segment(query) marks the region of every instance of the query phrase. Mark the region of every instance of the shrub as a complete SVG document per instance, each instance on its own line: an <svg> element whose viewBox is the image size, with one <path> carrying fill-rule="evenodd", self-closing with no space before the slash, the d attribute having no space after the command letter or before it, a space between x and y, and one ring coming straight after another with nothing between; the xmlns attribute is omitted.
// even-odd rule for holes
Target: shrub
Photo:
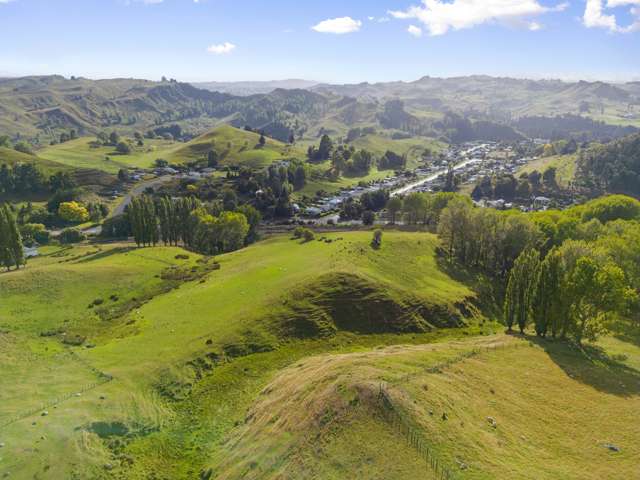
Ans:
<svg viewBox="0 0 640 480"><path fill-rule="evenodd" d="M82 205L75 201L61 203L58 209L58 214L61 219L68 222L77 223L82 223L88 221L90 217L88 210Z"/></svg>
<svg viewBox="0 0 640 480"><path fill-rule="evenodd" d="M69 244L78 243L86 239L85 234L81 231L77 229L71 228L67 228L60 233L59 239L60 243L65 244Z"/></svg>
<svg viewBox="0 0 640 480"><path fill-rule="evenodd" d="M20 232L22 236L24 243L28 245L33 244L34 242L41 245L45 245L49 243L49 232L45 228L43 224L29 223L24 225L20 228Z"/></svg>
<svg viewBox="0 0 640 480"><path fill-rule="evenodd" d="M373 236L372 245L377 248L381 247L383 233L381 229L376 229L373 234Z"/></svg>
<svg viewBox="0 0 640 480"><path fill-rule="evenodd" d="M315 233L311 230L309 229L305 229L303 235L305 241L308 242L309 242L315 239Z"/></svg>
<svg viewBox="0 0 640 480"><path fill-rule="evenodd" d="M303 237L306 229L303 227L299 226L294 229L294 238L298 239Z"/></svg>

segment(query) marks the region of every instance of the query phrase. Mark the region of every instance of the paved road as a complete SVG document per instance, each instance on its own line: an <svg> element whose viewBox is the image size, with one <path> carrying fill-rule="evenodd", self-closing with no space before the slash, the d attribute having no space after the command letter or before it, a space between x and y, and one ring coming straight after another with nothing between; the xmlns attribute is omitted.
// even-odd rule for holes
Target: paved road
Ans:
<svg viewBox="0 0 640 480"><path fill-rule="evenodd" d="M147 188L151 188L155 189L165 183L169 181L174 177L170 175L165 175L152 180L143 182L135 186L124 196L122 200L111 212L109 218L118 216L124 213L125 208L130 204L133 198L142 194Z"/></svg>

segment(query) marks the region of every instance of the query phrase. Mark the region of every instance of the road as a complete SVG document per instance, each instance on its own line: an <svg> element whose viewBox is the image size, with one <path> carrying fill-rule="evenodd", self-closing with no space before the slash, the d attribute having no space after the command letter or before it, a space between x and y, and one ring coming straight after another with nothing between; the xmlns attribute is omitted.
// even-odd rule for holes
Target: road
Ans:
<svg viewBox="0 0 640 480"><path fill-rule="evenodd" d="M131 202L133 198L144 193L147 188L152 188L154 189L160 186L160 185L169 181L174 177L170 175L166 175L164 176L158 177L152 180L143 182L135 186L124 196L122 200L110 213L109 218L115 217L123 214L125 209Z"/></svg>
<svg viewBox="0 0 640 480"><path fill-rule="evenodd" d="M442 175L447 173L448 169L449 168L445 168L433 174L416 181L408 184L391 192L390 195L393 196L401 195L407 193L416 188L427 183L431 182L435 180ZM474 161L474 159L469 159L464 161L457 164L453 167L454 171L460 170L468 165Z"/></svg>

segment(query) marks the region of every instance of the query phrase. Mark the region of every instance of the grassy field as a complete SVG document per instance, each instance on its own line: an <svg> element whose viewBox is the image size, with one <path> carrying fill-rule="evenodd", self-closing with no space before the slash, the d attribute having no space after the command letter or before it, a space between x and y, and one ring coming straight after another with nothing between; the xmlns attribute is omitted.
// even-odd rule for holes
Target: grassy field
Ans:
<svg viewBox="0 0 640 480"><path fill-rule="evenodd" d="M54 173L58 171L71 171L72 169L61 163L45 159L41 157L34 155L25 154L6 147L0 147L0 165L5 164L9 166L12 166L19 163L34 163L47 173Z"/></svg>
<svg viewBox="0 0 640 480"><path fill-rule="evenodd" d="M439 464L456 475L452 478L487 479L501 478L566 479L632 478L637 474L640 436L634 420L640 413L640 373L610 361L590 359L583 352L550 342L535 344L511 337L499 336L477 340L429 345L395 347L341 355L323 355L300 362L283 371L267 387L211 464L217 478L344 478L373 465L381 478L416 478L427 463L416 454L428 449ZM395 415L414 433L410 438L400 428L392 429L387 420ZM374 443L378 449L363 459L361 445ZM404 446L403 455L387 457L388 452L396 452L399 444ZM381 384L391 403L380 402ZM608 450L608 443L620 448L619 453Z"/></svg>
<svg viewBox="0 0 640 480"><path fill-rule="evenodd" d="M387 136L379 135L366 135L357 139L349 144L359 149L364 149L369 151L380 157L389 150L401 155L407 155L407 168L410 169L416 168L421 162L421 156L425 149L429 150L434 154L440 153L446 149L446 145L439 141L431 138L421 137L414 137L407 139L399 139L395 140Z"/></svg>
<svg viewBox="0 0 640 480"><path fill-rule="evenodd" d="M569 185L575 178L577 162L577 155L560 155L556 156L553 156L541 158L524 166L517 172L516 177L523 173L529 173L536 170L542 173L549 167L555 167L557 170L556 178L559 185L565 187Z"/></svg>
<svg viewBox="0 0 640 480"><path fill-rule="evenodd" d="M165 140L153 140L145 139L143 147L135 147L130 155L122 155L117 153L113 147L107 146L95 147L91 144L96 140L92 137L85 137L48 147L38 151L38 156L44 159L77 168L84 168L100 170L115 175L120 169L137 168L147 168L152 167L156 159L165 159L174 150L183 144Z"/></svg>
<svg viewBox="0 0 640 480"><path fill-rule="evenodd" d="M212 260L174 247L135 249L130 243L47 248L21 272L0 273L0 370L0 431L0 477L9 472L10 478L193 479L211 469L211 478L435 478L424 462L424 445L447 467L469 478L615 478L615 471L630 474L640 441L632 419L638 415L640 347L627 328L584 353L553 343L532 346L519 338L496 335L501 328L477 311L474 290L443 271L436 255L437 239L431 234L386 232L380 250L371 248L371 232L340 232L306 243L280 235L235 252ZM411 446L399 425L379 403L381 383L404 423L420 432L422 450ZM479 348L497 345L508 347L468 356ZM617 454L601 445L609 442L622 448ZM497 419L496 430L486 423L488 415ZM576 435L565 433L568 424Z"/></svg>

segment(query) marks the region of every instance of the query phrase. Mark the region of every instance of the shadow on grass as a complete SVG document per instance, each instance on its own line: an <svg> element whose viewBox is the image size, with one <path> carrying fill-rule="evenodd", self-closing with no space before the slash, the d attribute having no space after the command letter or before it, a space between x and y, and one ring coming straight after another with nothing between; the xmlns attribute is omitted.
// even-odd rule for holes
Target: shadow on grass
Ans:
<svg viewBox="0 0 640 480"><path fill-rule="evenodd" d="M559 340L545 339L529 335L528 340L544 349L551 359L571 378L602 392L624 397L636 396L640 395L640 372L610 357L601 347L590 345L585 345L581 347Z"/></svg>
<svg viewBox="0 0 640 480"><path fill-rule="evenodd" d="M442 254L436 253L436 261L439 269L448 275L451 279L464 284L473 290L477 295L477 300L476 305L486 317L494 319L502 319L502 306L504 296L502 282L500 279L493 279L482 273L466 267L454 261L448 261Z"/></svg>
<svg viewBox="0 0 640 480"><path fill-rule="evenodd" d="M136 249L135 247L118 247L104 251L101 251L95 254L89 255L78 260L76 263L87 263L98 260L125 253L132 251Z"/></svg>
<svg viewBox="0 0 640 480"><path fill-rule="evenodd" d="M607 326L612 335L617 339L640 347L640 322L628 319L622 319Z"/></svg>

